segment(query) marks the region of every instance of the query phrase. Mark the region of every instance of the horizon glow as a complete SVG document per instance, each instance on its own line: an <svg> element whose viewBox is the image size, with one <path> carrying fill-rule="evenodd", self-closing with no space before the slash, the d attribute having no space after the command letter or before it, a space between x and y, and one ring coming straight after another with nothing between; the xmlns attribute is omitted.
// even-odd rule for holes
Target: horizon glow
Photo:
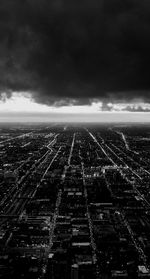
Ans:
<svg viewBox="0 0 150 279"><path fill-rule="evenodd" d="M21 121L43 121L41 122L48 121L74 122L76 121L91 122L117 122L115 121L123 122L127 121L132 122L150 122L150 112L146 111L150 109L150 104L146 103L115 103L117 104L108 103L107 106L109 110L104 110L102 102L98 100L91 103L91 105L77 105L55 106L51 106L44 104L36 103L32 97L32 95L28 93L24 93L19 94L14 92L10 98L6 98L6 94L4 94L0 102L0 122L11 121L18 121L18 119ZM141 112L136 112L127 111L126 108L136 109L139 107L144 110Z"/></svg>

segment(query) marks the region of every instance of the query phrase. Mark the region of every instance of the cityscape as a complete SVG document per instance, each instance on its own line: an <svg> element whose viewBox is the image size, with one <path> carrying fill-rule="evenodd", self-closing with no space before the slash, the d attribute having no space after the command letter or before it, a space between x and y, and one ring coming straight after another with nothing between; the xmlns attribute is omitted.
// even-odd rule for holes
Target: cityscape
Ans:
<svg viewBox="0 0 150 279"><path fill-rule="evenodd" d="M150 79L150 1L146 0L26 0L0 0L0 279L116 279L127 278L131 279L150 278Z"/></svg>
<svg viewBox="0 0 150 279"><path fill-rule="evenodd" d="M5 279L13 278L18 279L48 279L127 278L150 278L150 129L148 125L128 124L56 124L49 123L41 124L6 124L0 124L0 278Z"/></svg>

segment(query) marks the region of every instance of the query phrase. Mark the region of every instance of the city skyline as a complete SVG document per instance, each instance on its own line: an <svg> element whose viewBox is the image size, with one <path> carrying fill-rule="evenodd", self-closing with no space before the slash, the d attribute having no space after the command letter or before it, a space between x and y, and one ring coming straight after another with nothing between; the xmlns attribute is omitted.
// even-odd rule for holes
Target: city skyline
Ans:
<svg viewBox="0 0 150 279"><path fill-rule="evenodd" d="M127 124L123 125L117 124L113 125L87 124L82 125L57 123L41 124L34 123L5 125L0 123L0 147L0 190L0 274L2 279L50 279L85 279L146 278L150 278L150 173L150 125L133 125Z"/></svg>

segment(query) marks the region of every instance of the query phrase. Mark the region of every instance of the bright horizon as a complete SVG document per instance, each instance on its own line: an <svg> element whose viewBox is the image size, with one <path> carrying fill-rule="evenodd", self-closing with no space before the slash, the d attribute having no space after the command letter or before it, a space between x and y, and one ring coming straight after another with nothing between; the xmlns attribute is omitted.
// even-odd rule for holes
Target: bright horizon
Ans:
<svg viewBox="0 0 150 279"><path fill-rule="evenodd" d="M79 105L57 106L50 106L45 104L41 104L37 103L32 99L30 94L21 94L13 93L11 98L5 98L5 94L0 102L0 122L104 122L108 123L109 122L143 122L150 123L150 112L145 111L137 112L131 112L124 110L127 106L133 106L133 104L128 104L124 103L118 104L108 104L108 107L111 107L112 111L102 111L102 102L98 101L92 102L91 105ZM141 107L141 106L145 109L149 108L147 104L140 103L136 105Z"/></svg>

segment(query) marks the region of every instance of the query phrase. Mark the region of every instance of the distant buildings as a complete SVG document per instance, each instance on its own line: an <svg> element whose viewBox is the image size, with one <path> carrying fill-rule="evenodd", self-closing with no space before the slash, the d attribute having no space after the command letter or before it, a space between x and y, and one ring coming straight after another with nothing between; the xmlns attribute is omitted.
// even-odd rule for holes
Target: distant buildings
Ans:
<svg viewBox="0 0 150 279"><path fill-rule="evenodd" d="M129 149L122 141L120 134L104 126L92 126L87 129L77 126L65 128L59 124L55 127L29 126L26 130L27 136L20 137L20 133L17 129L12 131L8 129L6 139L4 135L1 147L0 172L0 279L16 279L86 279L137 278L150 278L150 206L149 202L150 188L150 169L149 162L150 148L146 139L150 132L146 127L144 131L125 128L126 137Z"/></svg>

